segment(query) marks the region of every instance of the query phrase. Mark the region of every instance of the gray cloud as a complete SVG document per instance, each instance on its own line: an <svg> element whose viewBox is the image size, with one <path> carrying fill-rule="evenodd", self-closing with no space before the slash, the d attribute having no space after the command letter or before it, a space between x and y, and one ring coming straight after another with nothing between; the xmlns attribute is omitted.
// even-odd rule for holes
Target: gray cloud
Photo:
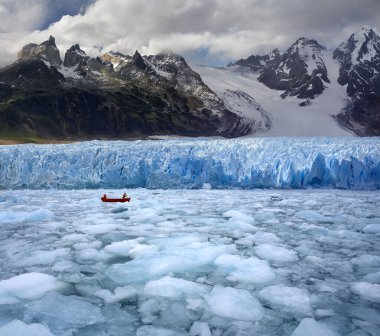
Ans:
<svg viewBox="0 0 380 336"><path fill-rule="evenodd" d="M105 50L116 50L130 54L136 49L148 54L168 48L187 55L196 55L196 49L201 51L196 58L224 61L245 57L253 53L267 52L276 47L286 49L299 37L304 36L317 39L321 43L333 48L363 26L377 27L380 17L380 0L286 0L159 0L98 0L91 5L92 1L68 0L64 8L55 4L65 2L50 0L31 0L28 11L21 11L24 0L0 0L0 63L15 57L17 51L24 43L42 41L51 34L55 36L58 43L62 50L77 42L91 55L97 54L100 46ZM55 18L60 20L48 26L47 22ZM10 18L6 24L3 19L7 17L13 17L14 24ZM30 11L35 13L31 18ZM35 30L44 27L41 31ZM77 15L72 15L81 10Z"/></svg>

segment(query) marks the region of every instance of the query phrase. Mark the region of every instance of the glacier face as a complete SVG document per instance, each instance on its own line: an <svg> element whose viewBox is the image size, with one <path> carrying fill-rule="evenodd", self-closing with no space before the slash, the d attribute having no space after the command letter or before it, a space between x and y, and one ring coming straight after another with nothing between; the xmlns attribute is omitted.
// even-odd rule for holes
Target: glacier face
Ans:
<svg viewBox="0 0 380 336"><path fill-rule="evenodd" d="M222 139L193 139L118 141L99 141L83 142L61 145L20 145L0 147L0 189L30 188L34 189L47 188L70 189L95 188L203 188L297 188L320 187L350 189L380 189L380 138L345 138L258 138Z"/></svg>

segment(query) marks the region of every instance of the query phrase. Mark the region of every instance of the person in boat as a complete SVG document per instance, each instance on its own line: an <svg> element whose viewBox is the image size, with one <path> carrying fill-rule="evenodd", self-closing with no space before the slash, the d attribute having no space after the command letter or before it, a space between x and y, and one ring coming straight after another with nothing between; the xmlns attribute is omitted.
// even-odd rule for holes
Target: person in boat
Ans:
<svg viewBox="0 0 380 336"><path fill-rule="evenodd" d="M103 197L105 200L107 198L106 194L104 194Z"/></svg>
<svg viewBox="0 0 380 336"><path fill-rule="evenodd" d="M127 198L127 194L125 192L122 197L123 199Z"/></svg>

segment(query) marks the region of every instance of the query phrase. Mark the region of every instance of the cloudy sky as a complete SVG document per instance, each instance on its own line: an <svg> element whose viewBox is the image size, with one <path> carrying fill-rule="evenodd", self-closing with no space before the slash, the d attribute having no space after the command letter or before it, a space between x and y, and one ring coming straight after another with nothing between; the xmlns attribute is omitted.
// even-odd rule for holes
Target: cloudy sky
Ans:
<svg viewBox="0 0 380 336"><path fill-rule="evenodd" d="M63 57L65 49L78 42L86 52L93 56L105 51L112 50L130 54L137 50L145 54L152 54L164 49L170 49L184 55L190 62L221 65L253 54L267 52L276 47L286 49L298 38L302 36L316 39L329 48L335 47L352 33L364 26L374 28L379 34L380 12L380 0L180 0L0 0L0 67L8 64L16 59L17 53L24 44L32 42L39 43L53 34Z"/></svg>

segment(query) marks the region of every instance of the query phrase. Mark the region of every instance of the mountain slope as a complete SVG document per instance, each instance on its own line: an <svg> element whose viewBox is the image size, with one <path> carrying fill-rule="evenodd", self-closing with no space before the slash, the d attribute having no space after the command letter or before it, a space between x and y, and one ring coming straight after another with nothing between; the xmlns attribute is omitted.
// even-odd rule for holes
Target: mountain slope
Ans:
<svg viewBox="0 0 380 336"><path fill-rule="evenodd" d="M363 28L360 32L353 34L334 51L334 57L341 65L338 81L341 85L347 85L347 92L350 97L350 101L342 113L338 116L338 120L348 128L360 135L380 135L380 37L371 29Z"/></svg>
<svg viewBox="0 0 380 336"><path fill-rule="evenodd" d="M281 104L271 106L270 100L260 100L260 85L256 89L257 93L251 93L267 111L271 112L274 117L273 122L274 127L268 134L279 134L274 130L280 126L287 128L292 132L289 120L300 125L313 134L325 135L326 126L334 133L334 122L325 118L327 116L333 117L341 127L361 136L380 135L380 38L372 29L364 28L359 32L354 34L331 53L315 41L304 38L299 39L282 55L277 49L267 55L253 55L228 66L229 70L242 76L251 76L253 81L257 80L270 89L282 91L278 94L284 99ZM305 101L299 101L299 105L306 108L301 111L296 104L291 108L292 95ZM312 125L307 125L307 112L314 110L311 120ZM314 127L322 127L316 131ZM342 130L337 130L340 135ZM275 90L271 94L276 95ZM239 88L244 91L244 87Z"/></svg>
<svg viewBox="0 0 380 336"><path fill-rule="evenodd" d="M4 133L30 135L45 138L90 138L101 137L112 138L167 134L194 136L204 136L219 135L229 137L240 136L250 131L250 123L226 108L222 100L209 88L204 84L200 76L192 70L181 56L166 52L152 56L143 56L136 52L132 57L116 53L109 53L101 57L91 58L77 45L72 46L66 53L62 62L53 37L39 45L31 43L22 49L16 62L0 71L0 131Z"/></svg>
<svg viewBox="0 0 380 336"><path fill-rule="evenodd" d="M328 61L325 60L325 64L332 82L327 84L322 94L310 101L310 105L302 107L299 102L305 102L295 97L289 97L281 98L279 92L271 89L262 84L258 78L258 74L246 69L240 67L216 68L199 66L194 68L202 77L205 82L213 91L218 93L228 90L244 92L254 98L255 102L266 115L265 120L270 120L270 126L265 130L260 130L250 135L259 136L352 136L353 133L340 126L334 118L345 105L348 98L344 87L337 83L339 69L339 65L333 61L331 53ZM254 119L260 121L259 116L255 115Z"/></svg>

